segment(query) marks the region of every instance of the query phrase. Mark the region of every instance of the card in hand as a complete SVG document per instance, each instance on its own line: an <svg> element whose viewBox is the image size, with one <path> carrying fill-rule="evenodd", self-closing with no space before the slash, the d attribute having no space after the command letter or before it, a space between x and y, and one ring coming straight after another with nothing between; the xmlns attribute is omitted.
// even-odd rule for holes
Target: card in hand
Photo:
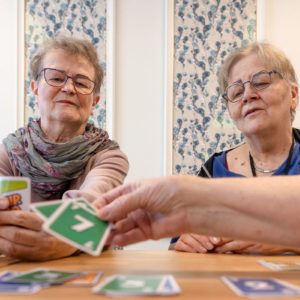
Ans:
<svg viewBox="0 0 300 300"><path fill-rule="evenodd" d="M300 263L298 262L291 262L275 261L263 260L259 260L258 263L272 270L278 271L293 270L300 270Z"/></svg>
<svg viewBox="0 0 300 300"><path fill-rule="evenodd" d="M68 201L72 199L65 199L63 200L56 200L46 201L34 203L33 202L30 206L30 208L41 217L44 221L48 220L51 215L65 202L63 201ZM96 212L95 208L93 206L90 206L86 209L92 210L90 211ZM85 203L85 200L81 199L73 199L76 200L79 202Z"/></svg>
<svg viewBox="0 0 300 300"><path fill-rule="evenodd" d="M48 201L33 203L30 206L31 210L33 211L45 221L60 207L63 202L63 200L51 200L53 201Z"/></svg>
<svg viewBox="0 0 300 300"><path fill-rule="evenodd" d="M84 199L72 199L68 200L65 200L45 222L43 225L43 229L47 232L67 243L85 252L95 256L99 255L101 252L109 233L111 226L108 222L100 220L97 216L95 208Z"/></svg>
<svg viewBox="0 0 300 300"><path fill-rule="evenodd" d="M125 296L148 295L174 295L180 293L180 289L172 275L158 275L154 276L130 275L115 275L107 278L101 283L92 289L93 293L98 293L105 294L111 296Z"/></svg>
<svg viewBox="0 0 300 300"><path fill-rule="evenodd" d="M272 278L254 278L232 277L225 277L227 276L221 278L236 294L240 296L255 297L281 297L300 296L300 287L296 286L280 280Z"/></svg>

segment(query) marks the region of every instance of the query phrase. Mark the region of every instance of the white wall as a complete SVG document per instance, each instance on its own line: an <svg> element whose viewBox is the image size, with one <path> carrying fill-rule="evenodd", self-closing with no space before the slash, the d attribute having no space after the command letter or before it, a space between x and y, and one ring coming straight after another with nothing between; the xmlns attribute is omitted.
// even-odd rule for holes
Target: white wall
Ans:
<svg viewBox="0 0 300 300"><path fill-rule="evenodd" d="M297 73L298 80L300 80L300 57L299 53L300 49L300 41L299 37L300 27L300 20L299 16L300 8L300 1L298 0L258 0L262 3L261 10L263 21L262 28L258 28L261 32L261 38L279 47L287 56L291 61ZM300 128L300 108L299 104L293 126Z"/></svg>
<svg viewBox="0 0 300 300"><path fill-rule="evenodd" d="M17 109L17 70L18 72L17 63L17 27L17 0L0 0L0 34L1 38L0 57L0 88L1 92L0 101L0 141L9 133L13 131L17 128L17 118L18 114Z"/></svg>
<svg viewBox="0 0 300 300"><path fill-rule="evenodd" d="M163 176L163 109L164 101L163 96L164 68L164 1L158 0L120 0L116 2L116 13L115 18L116 32L115 87L115 137L130 160L130 169L127 180L135 178L159 176Z"/></svg>

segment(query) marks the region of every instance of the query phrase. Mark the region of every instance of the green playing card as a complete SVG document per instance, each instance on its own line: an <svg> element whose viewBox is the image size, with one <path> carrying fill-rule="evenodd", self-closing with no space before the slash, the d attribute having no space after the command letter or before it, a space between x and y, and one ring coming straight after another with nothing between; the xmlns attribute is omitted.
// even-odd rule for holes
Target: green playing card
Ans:
<svg viewBox="0 0 300 300"><path fill-rule="evenodd" d="M99 255L104 245L110 229L109 223L101 220L96 216L95 210L85 199L74 199L72 200L64 201L61 205L49 218L43 225L43 229L51 234L77 248L92 255Z"/></svg>
<svg viewBox="0 0 300 300"><path fill-rule="evenodd" d="M122 296L145 295L172 295L180 293L180 289L172 275L155 275L151 276L133 275L115 275L108 278L97 286L93 288L93 292L96 293L106 294L112 296Z"/></svg>
<svg viewBox="0 0 300 300"><path fill-rule="evenodd" d="M31 204L30 207L33 211L37 213L43 220L47 220L57 209L57 208L61 206L62 202L62 200L54 200L52 201L40 202Z"/></svg>
<svg viewBox="0 0 300 300"><path fill-rule="evenodd" d="M55 200L40 202L31 204L30 206L32 210L38 214L42 219L46 220L60 207L63 202L64 201L68 201L71 199L67 199L63 200ZM90 210L92 212L96 212L95 208L89 205L88 207L86 204L84 203L86 203L84 199L78 199L76 200L80 202L84 205L86 205L86 209Z"/></svg>
<svg viewBox="0 0 300 300"><path fill-rule="evenodd" d="M66 271L54 270L43 268L38 268L40 269L35 269L15 276L6 281L11 282L32 282L56 284L70 279L81 275L83 273L79 272L70 272Z"/></svg>

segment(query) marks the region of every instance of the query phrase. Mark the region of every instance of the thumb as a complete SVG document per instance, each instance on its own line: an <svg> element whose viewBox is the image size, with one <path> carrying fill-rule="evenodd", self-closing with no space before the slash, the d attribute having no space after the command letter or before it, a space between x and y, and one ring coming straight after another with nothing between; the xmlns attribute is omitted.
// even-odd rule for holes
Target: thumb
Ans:
<svg viewBox="0 0 300 300"><path fill-rule="evenodd" d="M98 212L97 214L100 219L110 221L117 221L122 219L126 217L130 212L134 211L139 208L143 208L143 201L141 201L143 197L141 191L141 187L138 187L136 191L132 186L124 185L116 190L115 192L109 193L107 195L103 195L103 199L105 203L109 203L106 205L98 208Z"/></svg>

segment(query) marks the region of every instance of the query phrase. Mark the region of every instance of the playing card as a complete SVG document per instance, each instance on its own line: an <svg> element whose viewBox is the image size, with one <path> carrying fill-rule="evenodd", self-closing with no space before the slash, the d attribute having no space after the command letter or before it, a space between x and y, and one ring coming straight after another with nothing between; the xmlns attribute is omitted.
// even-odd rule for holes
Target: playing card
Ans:
<svg viewBox="0 0 300 300"><path fill-rule="evenodd" d="M92 289L93 293L97 293L104 294L111 296L125 296L148 295L174 295L180 293L180 289L172 275L154 275L150 276L132 275L115 275L107 278L101 283Z"/></svg>
<svg viewBox="0 0 300 300"><path fill-rule="evenodd" d="M65 281L70 279L81 275L83 273L79 272L73 272L57 270L50 269L44 268L36 268L38 269L34 269L27 272L23 272L14 276L11 277L4 282L9 283L35 283L44 284L42 283L49 284L59 284Z"/></svg>
<svg viewBox="0 0 300 300"><path fill-rule="evenodd" d="M21 273L20 272L12 271L4 271L0 273L0 282L5 281L11 278L12 277L17 275Z"/></svg>
<svg viewBox="0 0 300 300"><path fill-rule="evenodd" d="M222 279L236 294L240 296L255 297L281 297L300 296L300 287L296 286L280 280L271 278L252 278L230 277L222 277Z"/></svg>
<svg viewBox="0 0 300 300"><path fill-rule="evenodd" d="M258 263L272 270L278 271L291 270L300 270L300 263L298 262L289 262L275 261L263 260L259 260Z"/></svg>
<svg viewBox="0 0 300 300"><path fill-rule="evenodd" d="M94 286L98 281L102 275L102 272L83 272L82 275L70 280L65 281L63 284L63 285L74 286Z"/></svg>
<svg viewBox="0 0 300 300"><path fill-rule="evenodd" d="M100 254L105 243L105 241L109 233L111 226L108 222L100 220L96 215L95 209L84 199L71 199L73 200L64 201L55 211L43 225L43 229L54 236L75 247L83 251L95 256Z"/></svg>
<svg viewBox="0 0 300 300"><path fill-rule="evenodd" d="M31 183L29 178L23 177L16 177L0 176L0 194L8 198L9 202L9 210L29 210L29 207L31 199L30 195L31 191Z"/></svg>
<svg viewBox="0 0 300 300"><path fill-rule="evenodd" d="M33 203L30 206L31 209L37 214L45 221L56 211L58 207L60 207L63 202L63 200L51 200L53 201L48 201Z"/></svg>
<svg viewBox="0 0 300 300"><path fill-rule="evenodd" d="M40 285L33 283L14 283L4 282L0 282L0 294L32 294L37 292L42 288Z"/></svg>
<svg viewBox="0 0 300 300"><path fill-rule="evenodd" d="M73 200L71 199L66 199L62 200L56 200L46 201L34 203L33 202L30 206L30 208L36 213L45 221L62 205L63 201ZM91 206L85 208L93 212L96 212L95 208ZM79 202L85 203L85 200L81 199L73 199L76 200Z"/></svg>

